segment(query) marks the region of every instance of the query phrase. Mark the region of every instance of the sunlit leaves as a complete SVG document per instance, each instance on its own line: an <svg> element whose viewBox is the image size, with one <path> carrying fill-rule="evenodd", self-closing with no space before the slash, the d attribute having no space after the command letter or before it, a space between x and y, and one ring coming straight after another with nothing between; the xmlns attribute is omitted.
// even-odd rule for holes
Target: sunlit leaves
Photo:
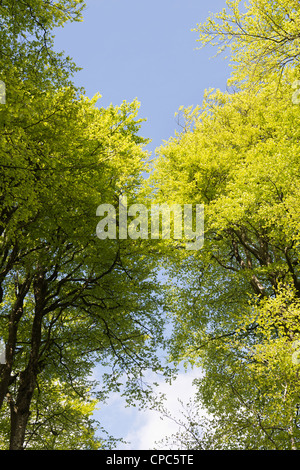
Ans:
<svg viewBox="0 0 300 470"><path fill-rule="evenodd" d="M230 81L240 86L253 83L267 83L273 73L278 77L290 66L298 68L300 47L299 38L299 5L297 0L287 1L271 0L251 0L244 5L240 0L227 0L227 6L220 13L212 14L205 23L198 24L196 30L199 34L199 41L203 45L208 44L218 46L220 52L227 48L231 51L231 61L234 73Z"/></svg>
<svg viewBox="0 0 300 470"><path fill-rule="evenodd" d="M174 321L174 334L169 346L173 359L191 363L204 370L204 377L198 382L199 392L197 399L214 415L216 424L202 443L214 441L216 448L285 449L297 447L299 441L297 408L298 404L298 365L292 359L294 353L293 342L298 336L299 314L298 298L299 294L299 209L296 204L299 199L299 108L291 102L294 74L290 72L278 88L276 78L264 87L253 92L245 91L235 93L207 92L202 106L192 118L193 125L169 141L159 149L153 175L157 188L156 197L205 204L205 239L203 249L190 256L180 250L166 262L173 274L177 292L170 295L170 308Z"/></svg>
<svg viewBox="0 0 300 470"><path fill-rule="evenodd" d="M83 2L74 0L60 2L32 0L16 2L1 2L0 19L3 27L0 34L1 56L1 79L6 85L6 104L0 106L0 200L0 288L1 299L0 334L6 344L6 364L1 364L0 399L2 416L1 431L6 433L1 448L21 449L25 446L36 449L100 448L103 442L95 437L96 427L91 417L96 399L102 401L113 391L121 391L132 401L149 399L150 390L142 386L144 370L162 370L156 354L157 347L163 343L163 320L160 310L160 286L153 269L154 261L138 243L122 243L117 240L99 240L96 235L96 208L102 203L117 204L120 195L125 194L131 202L137 201L147 154L144 147L147 142L139 133L142 122L137 116L140 104L136 101L103 108L98 94L91 99L73 85L70 78L76 68L68 57L53 51L51 31L71 19L80 20ZM100 385L91 378L97 364L106 369ZM108 447L111 438L104 438Z"/></svg>

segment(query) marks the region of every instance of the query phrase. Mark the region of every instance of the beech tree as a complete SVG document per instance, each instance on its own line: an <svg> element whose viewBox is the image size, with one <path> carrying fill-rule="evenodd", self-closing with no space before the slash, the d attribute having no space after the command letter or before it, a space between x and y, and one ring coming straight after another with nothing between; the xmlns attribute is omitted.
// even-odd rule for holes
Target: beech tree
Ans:
<svg viewBox="0 0 300 470"><path fill-rule="evenodd" d="M244 4L239 0L227 0L225 9L218 13L212 13L205 23L199 23L195 29L199 34L199 41L202 47L208 44L216 46L219 54L227 50L230 54L231 64L233 68L233 72L229 82L239 87L248 85L268 83L269 79L278 79L284 73L285 69L292 67L299 70L299 5L297 0L250 0Z"/></svg>
<svg viewBox="0 0 300 470"><path fill-rule="evenodd" d="M174 333L170 345L171 356L178 361L185 361L199 368L205 375L198 381L197 404L205 408L215 419L209 423L209 433L203 431L199 446L223 449L294 449L299 447L299 366L295 359L295 342L299 336L299 171L299 106L292 103L294 73L289 71L279 87L275 80L253 94L246 90L231 94L218 91L207 93L202 108L185 111L190 128L172 138L159 149L153 177L158 199L169 198L180 203L205 203L205 246L191 256L174 240L168 248L171 254L169 268L174 280L174 287L170 300L173 304Z"/></svg>
<svg viewBox="0 0 300 470"><path fill-rule="evenodd" d="M205 92L203 104L195 108L179 109L185 120L183 132L177 134L158 150L158 158L154 166L153 181L158 199L169 197L181 203L201 203L205 205L205 240L203 249L193 254L185 253L175 241L168 246L169 253L176 253L168 267L174 278L173 303L174 334L170 344L171 356L178 361L184 361L199 368L196 396L182 423L182 432L173 438L176 446L198 449L271 449L286 450L299 448L299 265L299 170L299 115L298 84L299 39L298 26L299 6L297 2L251 0L242 8L239 1L227 1L227 8L197 26L200 43L218 46L220 51L230 48L233 72L228 82L236 87L225 93L215 90ZM202 419L203 408L208 413L207 419Z"/></svg>
<svg viewBox="0 0 300 470"><path fill-rule="evenodd" d="M5 344L5 363L0 365L1 443L4 449L76 449L105 447L110 444L97 436L92 413L97 402L104 400L110 391L123 391L131 402L149 394L149 389L140 385L145 369L162 370L154 351L163 338L162 320L154 293L159 291L152 260L145 256L139 241L99 240L96 235L96 208L103 202L117 204L120 195L125 193L129 201L136 201L147 154L144 148L147 141L139 136L141 121L137 117L139 103L124 103L104 109L96 104L100 96L89 99L71 83L71 74L76 68L70 60L52 50L51 30L70 19L79 19L83 1L50 2L31 0L16 2L2 2L0 8L1 23L7 28L1 30L1 78L6 86L6 103L0 107L1 137L0 143L1 233L0 271L1 299L0 335ZM101 387L91 378L96 364L109 367L110 372L103 376Z"/></svg>

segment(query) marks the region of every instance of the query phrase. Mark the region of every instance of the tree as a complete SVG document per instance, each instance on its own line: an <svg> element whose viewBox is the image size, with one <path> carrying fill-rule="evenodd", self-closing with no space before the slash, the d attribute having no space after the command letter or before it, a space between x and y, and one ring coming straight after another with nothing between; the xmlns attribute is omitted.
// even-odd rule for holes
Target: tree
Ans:
<svg viewBox="0 0 300 470"><path fill-rule="evenodd" d="M109 436L105 436L105 440L99 436L99 432L101 431L93 420L92 415L95 409L96 401L90 398L87 390L77 384L75 391L68 381L62 384L58 381L43 380L43 373L38 379L38 388L33 395L31 405L31 413L26 428L24 447L25 450L35 449L44 450L84 450L89 449L94 450L106 448L110 445L110 441L114 442ZM1 439L0 441L1 449L5 449L9 448L10 440L10 412L9 405L5 403L1 413ZM81 389L81 395L77 392Z"/></svg>
<svg viewBox="0 0 300 470"><path fill-rule="evenodd" d="M82 12L85 6L84 0L61 0L57 1L33 0L22 0L15 2L5 0L1 2L0 13L1 30L0 35L1 53L0 57L1 65L1 78L6 84L8 91L14 89L16 76L21 80L29 93L31 88L43 90L51 88L55 89L67 84L72 85L71 76L78 68L69 57L65 57L63 53L54 52L53 43L54 36L53 32L54 28L63 26L68 21L83 21Z"/></svg>
<svg viewBox="0 0 300 470"><path fill-rule="evenodd" d="M215 448L286 449L299 447L299 367L293 360L294 343L299 335L299 189L298 155L299 135L299 107L292 104L292 85L296 75L289 70L279 85L275 79L259 90L246 90L231 94L218 91L207 93L202 107L186 113L189 126L159 149L153 177L158 200L169 198L182 204L189 202L205 204L205 241L203 249L192 254L180 249L180 245L174 240L168 249L176 254L168 265L178 292L171 296L174 332L170 345L173 360L189 362L204 371L204 378L198 380L197 402L203 405L214 418L213 427L201 442L202 447L210 443Z"/></svg>
<svg viewBox="0 0 300 470"><path fill-rule="evenodd" d="M145 256L139 241L115 240L99 240L96 235L96 208L102 201L117 205L120 194L126 194L129 201L136 201L147 154L144 149L146 141L138 135L141 123L137 116L139 104L135 101L104 109L96 106L98 96L90 100L71 83L70 74L75 69L71 61L52 51L50 33L52 28L73 17L77 19L83 3L79 1L49 2L32 0L1 4L1 21L7 28L0 41L3 53L1 64L8 57L2 78L7 86L6 104L0 108L2 133L0 142L1 202L0 234L1 238L0 266L1 304L0 331L6 345L6 363L0 365L0 404L2 408L1 428L6 429L10 436L2 440L11 450L27 448L91 448L99 445L91 415L95 405L94 398L104 399L111 390L120 390L122 383L126 383L125 393L131 401L149 395L149 390L140 388L144 369L162 370L154 351L163 340L162 319L159 314L159 302L154 295L160 288L153 270L153 260ZM90 377L96 364L112 367L100 392Z"/></svg>
<svg viewBox="0 0 300 470"><path fill-rule="evenodd" d="M212 14L205 23L198 24L195 31L199 33L199 41L204 45L209 44L218 47L218 51L222 52L228 48L231 52L231 63L233 67L233 73L230 82L238 86L248 86L254 83L261 85L268 82L270 78L275 79L282 75L286 69L293 67L298 71L300 46L299 39L299 5L297 0L285 1L271 0L249 0L242 8L240 0L227 0L227 6L220 13Z"/></svg>

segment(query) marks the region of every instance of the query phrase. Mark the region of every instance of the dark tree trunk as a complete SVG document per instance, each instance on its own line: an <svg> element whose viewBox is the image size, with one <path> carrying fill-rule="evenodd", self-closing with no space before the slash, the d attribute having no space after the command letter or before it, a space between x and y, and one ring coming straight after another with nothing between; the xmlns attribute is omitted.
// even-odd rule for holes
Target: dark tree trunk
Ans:
<svg viewBox="0 0 300 470"><path fill-rule="evenodd" d="M31 279L28 277L24 283L18 287L17 298L15 303L12 309L9 320L8 335L6 346L6 362L0 366L0 409L2 406L5 398L8 392L8 388L10 384L11 378L11 373L13 365L14 356L17 337L18 325L23 313L23 305L24 299L30 287Z"/></svg>
<svg viewBox="0 0 300 470"><path fill-rule="evenodd" d="M44 278L44 274L40 273L36 278L33 284L35 299L35 313L32 326L31 343L31 348L29 360L26 369L21 372L17 397L15 401L10 400L11 421L10 450L23 450L27 425L30 414L30 409L32 398L36 385L36 381L39 369L39 357L41 341L43 312L47 286Z"/></svg>

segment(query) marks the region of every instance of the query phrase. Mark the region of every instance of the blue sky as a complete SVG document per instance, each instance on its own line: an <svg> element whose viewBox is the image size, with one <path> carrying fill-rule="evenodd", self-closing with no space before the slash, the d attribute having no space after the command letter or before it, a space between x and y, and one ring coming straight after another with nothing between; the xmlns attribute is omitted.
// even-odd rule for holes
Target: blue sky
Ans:
<svg viewBox="0 0 300 470"><path fill-rule="evenodd" d="M87 0L87 8L84 13L84 23L71 23L56 31L56 46L58 50L65 50L83 70L75 76L75 82L85 88L87 95L91 97L98 92L103 96L98 105L106 106L110 104L119 105L124 100L131 101L136 98L141 103L140 116L147 119L141 130L142 135L153 140L148 149L152 151L164 141L170 138L177 126L173 115L181 105L187 106L201 104L204 90L208 88L218 88L225 90L229 72L227 64L223 57L211 58L217 52L211 48L195 50L199 45L196 40L198 34L190 31L200 22L205 20L210 10L218 13L225 5L225 0L212 0L208 2L197 0L109 0Z"/></svg>
<svg viewBox="0 0 300 470"><path fill-rule="evenodd" d="M216 51L211 48L195 50L200 45L196 42L197 33L190 31L200 22L205 21L210 11L217 12L226 6L225 0L212 0L208 2L197 0L153 0L149 2L142 0L86 0L87 8L84 13L84 22L69 24L63 28L55 31L56 36L55 47L73 58L77 65L84 69L73 78L76 84L85 88L87 96L91 97L98 92L103 96L98 104L105 107L111 103L118 106L124 100L131 101L137 98L141 105L139 116L147 119L141 130L141 135L152 140L148 148L153 154L155 150L164 140L168 140L178 128L174 115L181 105L186 107L201 104L205 88L219 88L224 91L231 71L223 57L212 58ZM170 421L162 421L155 413L138 411L133 409L125 409L123 401L117 396L113 396L107 406L99 410L99 418L110 433L131 440L131 445L122 448L133 449L152 449L155 440L175 430ZM168 396L170 409L177 414L177 397L187 401L192 394L192 380L199 372L191 371L187 374L182 374L171 388L162 383L162 389Z"/></svg>

